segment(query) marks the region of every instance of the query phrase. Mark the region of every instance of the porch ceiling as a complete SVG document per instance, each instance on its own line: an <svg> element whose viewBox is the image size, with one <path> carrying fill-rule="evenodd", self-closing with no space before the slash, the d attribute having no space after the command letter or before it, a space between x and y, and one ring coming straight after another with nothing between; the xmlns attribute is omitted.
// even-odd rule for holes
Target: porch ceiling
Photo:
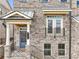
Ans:
<svg viewBox="0 0 79 59"><path fill-rule="evenodd" d="M16 26L23 27L27 26L27 24L15 24Z"/></svg>

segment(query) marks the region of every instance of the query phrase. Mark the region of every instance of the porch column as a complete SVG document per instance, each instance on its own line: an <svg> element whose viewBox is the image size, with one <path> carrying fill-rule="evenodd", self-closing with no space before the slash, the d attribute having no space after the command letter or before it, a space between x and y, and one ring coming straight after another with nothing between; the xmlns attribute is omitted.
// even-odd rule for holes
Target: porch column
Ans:
<svg viewBox="0 0 79 59"><path fill-rule="evenodd" d="M30 41L29 37L30 33L30 24L27 24L27 37L28 35L27 41L27 45L31 44L30 43L29 41Z"/></svg>
<svg viewBox="0 0 79 59"><path fill-rule="evenodd" d="M10 25L8 24L6 24L6 43L4 49L4 59L9 59L10 55Z"/></svg>
<svg viewBox="0 0 79 59"><path fill-rule="evenodd" d="M30 24L27 24L27 48L26 46L27 50L27 55L28 53L27 59L31 59L30 56L31 58L30 49L30 37L29 39L30 33Z"/></svg>

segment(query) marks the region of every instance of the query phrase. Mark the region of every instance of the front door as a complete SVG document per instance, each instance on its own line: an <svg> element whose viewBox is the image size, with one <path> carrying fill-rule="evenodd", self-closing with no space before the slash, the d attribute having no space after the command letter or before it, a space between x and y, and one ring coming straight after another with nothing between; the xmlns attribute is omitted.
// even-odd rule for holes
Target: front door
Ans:
<svg viewBox="0 0 79 59"><path fill-rule="evenodd" d="M26 30L20 30L20 48L25 48L26 46Z"/></svg>

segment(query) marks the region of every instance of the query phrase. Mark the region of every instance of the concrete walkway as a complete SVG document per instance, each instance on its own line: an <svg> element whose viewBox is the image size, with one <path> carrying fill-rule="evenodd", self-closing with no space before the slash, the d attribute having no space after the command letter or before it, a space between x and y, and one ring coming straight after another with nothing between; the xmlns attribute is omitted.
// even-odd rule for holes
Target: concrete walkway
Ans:
<svg viewBox="0 0 79 59"><path fill-rule="evenodd" d="M19 51L14 51L11 56L10 59L28 59L29 55L27 55L27 53Z"/></svg>

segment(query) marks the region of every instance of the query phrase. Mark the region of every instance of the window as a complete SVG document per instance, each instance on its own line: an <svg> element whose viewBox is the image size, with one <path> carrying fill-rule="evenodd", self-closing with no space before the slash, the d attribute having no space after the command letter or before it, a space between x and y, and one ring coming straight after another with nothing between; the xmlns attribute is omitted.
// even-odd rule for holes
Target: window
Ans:
<svg viewBox="0 0 79 59"><path fill-rule="evenodd" d="M25 3L29 0L18 0L20 2Z"/></svg>
<svg viewBox="0 0 79 59"><path fill-rule="evenodd" d="M51 54L51 44L44 44L44 55L47 56L47 55L50 56Z"/></svg>
<svg viewBox="0 0 79 59"><path fill-rule="evenodd" d="M52 30L53 24L52 16L47 16L48 27L47 25L48 29L48 33L52 33L53 28Z"/></svg>
<svg viewBox="0 0 79 59"><path fill-rule="evenodd" d="M47 0L41 0L42 3L47 3L49 1Z"/></svg>
<svg viewBox="0 0 79 59"><path fill-rule="evenodd" d="M52 33L52 20L48 20L48 33Z"/></svg>
<svg viewBox="0 0 79 59"><path fill-rule="evenodd" d="M77 2L77 6L79 9L79 0Z"/></svg>
<svg viewBox="0 0 79 59"><path fill-rule="evenodd" d="M61 2L67 2L67 0L61 0Z"/></svg>
<svg viewBox="0 0 79 59"><path fill-rule="evenodd" d="M61 19L60 18L56 18L56 33L61 33Z"/></svg>
<svg viewBox="0 0 79 59"><path fill-rule="evenodd" d="M62 16L47 16L47 26L46 24L47 28L47 32L49 33L53 33L53 32L57 34L62 33L63 25L62 20L63 22Z"/></svg>
<svg viewBox="0 0 79 59"><path fill-rule="evenodd" d="M58 55L65 55L65 44L58 44Z"/></svg>

